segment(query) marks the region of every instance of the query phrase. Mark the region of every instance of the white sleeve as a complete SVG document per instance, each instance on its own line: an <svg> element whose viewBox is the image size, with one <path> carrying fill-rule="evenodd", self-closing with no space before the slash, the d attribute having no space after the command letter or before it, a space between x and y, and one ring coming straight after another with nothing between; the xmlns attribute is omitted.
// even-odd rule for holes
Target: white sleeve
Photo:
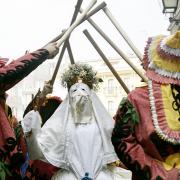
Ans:
<svg viewBox="0 0 180 180"><path fill-rule="evenodd" d="M41 128L42 120L40 115L38 111L31 110L33 111L28 112L25 116L23 120L22 119L21 123L24 133L30 132L32 129L40 130Z"/></svg>
<svg viewBox="0 0 180 180"><path fill-rule="evenodd" d="M41 131L41 126L42 122L41 117L38 111L35 111L33 110L26 114L26 115L22 121L21 122L23 130L25 134L27 144L28 148L29 155L30 159L34 160L37 159L44 159L44 157L41 150L37 140L37 136Z"/></svg>

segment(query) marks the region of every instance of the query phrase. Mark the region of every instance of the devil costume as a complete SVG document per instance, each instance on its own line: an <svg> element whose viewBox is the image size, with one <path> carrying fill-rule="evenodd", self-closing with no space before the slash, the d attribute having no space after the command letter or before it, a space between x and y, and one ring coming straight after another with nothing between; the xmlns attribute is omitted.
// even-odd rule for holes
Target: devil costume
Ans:
<svg viewBox="0 0 180 180"><path fill-rule="evenodd" d="M14 61L7 65L6 64L5 59L0 59L0 169L1 167L0 179L6 178L11 179L11 177L15 179L21 178L20 168L22 164L23 164L25 160L22 152L22 148L23 138L19 136L20 128L19 126L14 127L13 125L11 112L6 110L7 105L5 104L6 96L5 92L11 88L15 85L30 73L43 62L48 58L49 52L43 48L32 53L27 54L20 58Z"/></svg>

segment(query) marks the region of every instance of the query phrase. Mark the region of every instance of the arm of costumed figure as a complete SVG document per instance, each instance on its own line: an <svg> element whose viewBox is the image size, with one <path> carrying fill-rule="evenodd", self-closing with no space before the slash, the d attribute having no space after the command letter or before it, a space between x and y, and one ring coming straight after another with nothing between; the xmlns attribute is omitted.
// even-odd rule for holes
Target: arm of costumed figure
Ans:
<svg viewBox="0 0 180 180"><path fill-rule="evenodd" d="M0 86L1 92L4 92L9 89L15 85L29 74L35 69L48 58L49 53L47 50L43 49L40 49L32 53L26 54L18 59L13 61L9 64L1 68L0 69Z"/></svg>
<svg viewBox="0 0 180 180"><path fill-rule="evenodd" d="M125 166L131 170L137 179L166 179L170 180L172 176L174 179L178 179L178 170L174 168L170 171L166 171L162 163L156 159L147 154L142 146L138 141L136 137L135 130L136 125L140 122L139 118L135 109L131 103L130 103L127 99L122 101L114 118L115 120L115 125L112 136L112 142L115 148L115 150L119 158L124 164Z"/></svg>
<svg viewBox="0 0 180 180"><path fill-rule="evenodd" d="M28 105L25 110L23 116L24 117L27 113L36 108L37 104L37 100L39 102L38 109L37 109L39 112L42 119L42 127L44 123L50 118L57 108L61 103L62 101L60 97L54 96L50 96L43 98L39 99L39 97L38 92L33 99Z"/></svg>
<svg viewBox="0 0 180 180"><path fill-rule="evenodd" d="M26 114L26 115L22 121L21 122L22 127L24 132L27 144L29 155L30 159L32 160L41 159L45 159L43 155L40 147L37 140L37 136L41 131L41 118L39 112L33 110Z"/></svg>

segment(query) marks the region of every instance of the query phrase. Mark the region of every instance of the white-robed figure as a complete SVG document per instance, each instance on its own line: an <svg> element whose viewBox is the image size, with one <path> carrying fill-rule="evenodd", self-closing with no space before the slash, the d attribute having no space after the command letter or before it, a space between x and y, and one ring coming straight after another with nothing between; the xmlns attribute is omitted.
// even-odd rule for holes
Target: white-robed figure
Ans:
<svg viewBox="0 0 180 180"><path fill-rule="evenodd" d="M111 142L111 135L114 125L113 120L106 110L93 90L94 85L98 82L95 76L97 74L93 72L92 68L86 65L76 64L71 66L69 70L65 73L63 77L69 90L67 96L47 122L46 122L41 129L40 121L41 123L41 118L38 111L30 111L25 117L22 122L22 126L26 135L26 139L27 141L29 154L31 159L41 159L61 169L51 178L54 180L112 180L131 179L131 172L122 168L113 166L112 163L117 161L118 159L115 153L114 148ZM86 81L88 77L90 81Z"/></svg>

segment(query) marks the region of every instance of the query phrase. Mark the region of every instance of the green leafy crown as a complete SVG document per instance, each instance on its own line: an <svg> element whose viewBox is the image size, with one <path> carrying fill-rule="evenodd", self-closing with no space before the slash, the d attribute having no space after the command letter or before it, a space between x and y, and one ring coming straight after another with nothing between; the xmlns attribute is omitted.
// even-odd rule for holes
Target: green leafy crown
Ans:
<svg viewBox="0 0 180 180"><path fill-rule="evenodd" d="M61 81L63 87L67 87L69 89L73 84L77 83L79 79L81 79L83 83L87 84L90 88L91 89L97 90L99 86L98 87L99 82L103 82L103 80L102 79L97 77L97 72L94 71L91 66L86 64L76 63L77 64L70 65L68 69L63 73L61 77L62 81L62 83Z"/></svg>

